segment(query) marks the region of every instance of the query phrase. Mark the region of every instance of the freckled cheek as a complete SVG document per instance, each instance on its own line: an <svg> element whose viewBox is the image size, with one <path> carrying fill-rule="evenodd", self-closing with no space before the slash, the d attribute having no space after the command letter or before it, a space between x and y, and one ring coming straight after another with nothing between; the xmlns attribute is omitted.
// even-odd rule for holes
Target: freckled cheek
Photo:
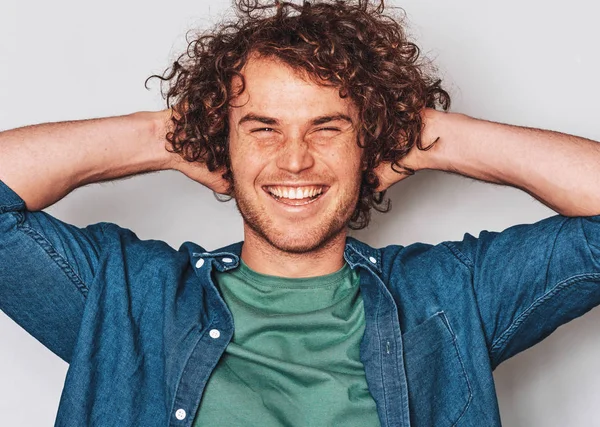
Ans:
<svg viewBox="0 0 600 427"><path fill-rule="evenodd" d="M361 161L362 151L354 150L351 148L347 148L341 151L337 150L329 153L322 158L326 159L329 167L340 175L354 175L354 171L360 170L361 166Z"/></svg>
<svg viewBox="0 0 600 427"><path fill-rule="evenodd" d="M269 162L268 156L258 150L246 149L241 149L236 152L231 154L231 161L232 169L239 186L254 186L259 179L263 176L268 168Z"/></svg>

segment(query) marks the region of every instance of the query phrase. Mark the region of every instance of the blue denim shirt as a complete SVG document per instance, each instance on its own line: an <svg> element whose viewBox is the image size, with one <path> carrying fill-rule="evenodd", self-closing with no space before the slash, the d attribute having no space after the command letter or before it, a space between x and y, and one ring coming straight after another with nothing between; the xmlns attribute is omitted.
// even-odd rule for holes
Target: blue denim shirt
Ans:
<svg viewBox="0 0 600 427"><path fill-rule="evenodd" d="M241 242L211 253L188 241L177 251L162 241L138 239L133 232L111 223L100 223L79 229L42 212L28 212L19 196L0 181L0 308L61 358L70 363L56 421L56 426L191 426L207 381L231 338L234 327L230 313L211 279L211 272L233 269L239 264ZM463 240L432 245L419 243L375 249L353 239L348 239L344 256L349 266L359 270L367 324L360 350L370 391L376 403L382 426L497 426L500 422L492 372L499 363L542 340L562 324L585 313L600 302L600 216L571 218L554 216L534 224L514 226L500 233L482 231L478 238L466 234Z"/></svg>

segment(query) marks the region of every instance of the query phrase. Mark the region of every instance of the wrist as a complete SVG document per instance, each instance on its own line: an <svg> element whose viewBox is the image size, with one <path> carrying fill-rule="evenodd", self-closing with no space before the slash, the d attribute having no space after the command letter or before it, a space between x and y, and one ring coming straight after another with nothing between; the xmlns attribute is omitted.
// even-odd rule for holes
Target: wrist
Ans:
<svg viewBox="0 0 600 427"><path fill-rule="evenodd" d="M176 169L176 162L178 155L170 152L167 150L170 145L165 137L172 127L172 123L171 118L172 114L171 110L160 110L162 111L134 113L134 115L144 123L144 127L148 140L151 145L151 151L154 165L152 169L161 170Z"/></svg>
<svg viewBox="0 0 600 427"><path fill-rule="evenodd" d="M427 150L418 150L418 163L419 169L428 169L448 171L452 170L456 159L460 154L459 138L454 137L460 128L466 124L470 117L459 113L451 113L429 109L423 111L423 117L424 125L421 139L423 148L432 147Z"/></svg>

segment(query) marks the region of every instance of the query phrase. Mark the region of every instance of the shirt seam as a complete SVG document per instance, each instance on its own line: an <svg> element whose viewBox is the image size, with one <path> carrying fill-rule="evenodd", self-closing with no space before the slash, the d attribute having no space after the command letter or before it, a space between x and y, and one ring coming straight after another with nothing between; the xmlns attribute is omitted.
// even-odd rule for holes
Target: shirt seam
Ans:
<svg viewBox="0 0 600 427"><path fill-rule="evenodd" d="M470 283L471 289L475 294L474 283L474 269L475 267L473 261L464 254L454 243L450 242L443 242L442 245L447 248L450 252L467 271L471 279ZM487 346L487 341L485 332L486 328L479 305L476 300L476 296L474 296L475 300L475 308L479 316L479 321L483 330L484 339ZM490 361L493 360L493 356L492 352L493 342L492 342L487 350Z"/></svg>
<svg viewBox="0 0 600 427"><path fill-rule="evenodd" d="M199 331L198 337L196 341L186 356L180 373L177 379L177 383L174 391L173 400L171 404L168 416L169 422L169 426L173 425L173 421L172 419L176 411L175 409L178 404L178 400L180 401L185 400L180 397L180 390L183 377L188 363L193 354L205 335L206 335L213 323L211 322L208 327L204 329ZM208 375L209 378L213 371L214 373L215 366L212 371ZM206 389L206 382L204 386L204 392ZM199 407L196 411L196 416L199 409ZM193 419L192 424L193 426Z"/></svg>
<svg viewBox="0 0 600 427"><path fill-rule="evenodd" d="M85 299L89 291L88 287L79 275L70 264L56 249L48 239L32 227L22 222L17 225L17 230L19 230L34 240L43 251L48 255L80 292ZM104 225L100 224L103 235L104 237ZM14 214L23 217L21 213Z"/></svg>
<svg viewBox="0 0 600 427"><path fill-rule="evenodd" d="M474 264L472 260L465 255L454 243L450 242L442 242L441 244L444 246L470 271L474 268Z"/></svg>
<svg viewBox="0 0 600 427"><path fill-rule="evenodd" d="M588 237L588 233L586 233L586 227L584 226L584 222L585 218L579 218L579 222L578 224L585 239L587 244L590 255L592 259L596 260L597 258L592 251L592 247L593 247L598 250L600 250L600 245L596 244L592 239Z"/></svg>
<svg viewBox="0 0 600 427"><path fill-rule="evenodd" d="M473 393L471 385L462 356L460 350L457 336L452 327L444 311L442 311L435 314L441 313L445 325L450 332L453 341L453 345L457 355L457 358L461 366L462 372L466 382L468 390L469 395L468 400L459 417L452 425L452 427L455 427L459 422L465 415L472 401Z"/></svg>
<svg viewBox="0 0 600 427"><path fill-rule="evenodd" d="M15 209L20 209L23 207L23 203L21 202L17 202L17 203L5 205L0 206L0 214L12 212L14 212Z"/></svg>
<svg viewBox="0 0 600 427"><path fill-rule="evenodd" d="M497 339L493 342L490 350L493 360L501 355L505 351L506 345L519 327L524 322L535 312L535 310L564 290L568 288L572 285L588 279L600 279L600 273L583 273L568 278L562 281L538 298L517 317Z"/></svg>
<svg viewBox="0 0 600 427"><path fill-rule="evenodd" d="M380 374L381 388L383 397L384 411L386 417L385 420L386 426L389 422L392 417L390 405L388 399L388 394L386 388L386 383L384 369L385 364L384 357L384 353L381 348L383 337L382 337L380 325L376 321L375 326L376 326L377 340L379 348L379 358ZM375 319L379 319L381 316L382 296L380 292L377 292L377 301L376 306ZM366 310L365 312L365 332L366 330ZM365 269L372 274L375 274L367 268ZM401 407L401 412L404 412Z"/></svg>
<svg viewBox="0 0 600 427"><path fill-rule="evenodd" d="M386 424L387 424L391 416L390 411L388 399L385 385L384 364L385 364L383 351L381 351L382 339L381 332L378 324L377 326L378 344L380 348L379 354L380 364L380 372L382 388L383 400L385 406ZM378 306L376 312L376 318L380 318L380 307L381 303L378 300Z"/></svg>

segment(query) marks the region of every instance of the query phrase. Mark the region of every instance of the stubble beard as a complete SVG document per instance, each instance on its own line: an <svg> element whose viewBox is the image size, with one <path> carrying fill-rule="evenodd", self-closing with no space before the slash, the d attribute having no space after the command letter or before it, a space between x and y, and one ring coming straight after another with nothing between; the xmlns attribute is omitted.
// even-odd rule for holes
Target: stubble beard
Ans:
<svg viewBox="0 0 600 427"><path fill-rule="evenodd" d="M246 224L256 235L260 239L277 250L292 254L304 254L321 250L334 242L335 238L346 232L346 228L357 204L360 187L360 180L355 184L354 188L343 194L339 204L333 212L326 214L326 218L310 230L302 230L302 238L287 236L283 230L278 230L275 224L262 207L248 197L236 190L239 186L235 184L235 175L234 177L234 196L237 208Z"/></svg>

